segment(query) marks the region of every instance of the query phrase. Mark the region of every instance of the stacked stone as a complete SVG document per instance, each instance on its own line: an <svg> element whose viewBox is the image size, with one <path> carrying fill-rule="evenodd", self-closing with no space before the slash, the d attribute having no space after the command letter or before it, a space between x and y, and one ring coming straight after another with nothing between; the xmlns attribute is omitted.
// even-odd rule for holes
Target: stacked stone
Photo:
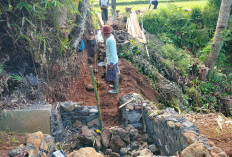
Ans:
<svg viewBox="0 0 232 157"><path fill-rule="evenodd" d="M141 123L144 122L143 126L146 126L146 131L149 137L152 142L158 149L162 155L169 156L176 155L176 153L181 154L182 157L189 156L215 156L215 154L221 157L225 156L226 157L226 153L219 148L213 145L209 144L208 139L204 136L200 134L198 127L191 122L186 120L183 116L174 111L174 109L168 108L165 110L158 110L152 105L143 100L143 98L138 94L130 94L132 95L123 96L121 99L121 103L125 103L129 100L135 99L131 102L121 109L122 113L123 124L126 125L129 123L134 122L131 117L135 118L137 122ZM136 106L141 106L143 104L142 112L138 112L136 109ZM142 122L141 119L144 115L144 119Z"/></svg>
<svg viewBox="0 0 232 157"><path fill-rule="evenodd" d="M178 150L179 154L184 149L190 144L196 141L196 135L199 135L200 131L199 130L192 122L188 122L184 117L178 114L173 110L169 108L168 109L164 111L156 110L151 110L149 106L148 105L145 109L146 113L145 120L146 120L147 128L147 132L152 138L154 142L154 143L162 153L160 154L167 155L175 155ZM187 139L185 138L185 134L188 135Z"/></svg>
<svg viewBox="0 0 232 157"><path fill-rule="evenodd" d="M128 40L129 40L129 33L125 32L127 31L119 30L114 30L112 33L114 36L118 44L119 43L123 43Z"/></svg>
<svg viewBox="0 0 232 157"><path fill-rule="evenodd" d="M122 96L120 99L120 105L126 104L125 106L121 108L122 118L122 122L124 126L128 126L126 125L131 124L134 128L141 129L143 128L143 122L142 117L143 107L147 105L147 103L144 103L144 99L138 94L134 93L130 95ZM130 103L127 103L128 102Z"/></svg>
<svg viewBox="0 0 232 157"><path fill-rule="evenodd" d="M83 102L76 102L66 101L68 102L64 102L60 103L60 112L62 119L64 127L70 129L75 128L73 129L81 127L82 125L86 125L89 127L93 127L98 128L99 125L98 114L97 106L82 106Z"/></svg>
<svg viewBox="0 0 232 157"><path fill-rule="evenodd" d="M146 114L145 119L146 120L147 132L153 139L154 143L161 152L162 155L175 155L177 151L182 157L189 156L212 156L216 154L219 156L226 156L226 153L219 148L215 146L208 143L208 139L200 133L198 127L191 122L186 120L183 116L179 114L169 107L165 110L152 110L149 105L145 109Z"/></svg>

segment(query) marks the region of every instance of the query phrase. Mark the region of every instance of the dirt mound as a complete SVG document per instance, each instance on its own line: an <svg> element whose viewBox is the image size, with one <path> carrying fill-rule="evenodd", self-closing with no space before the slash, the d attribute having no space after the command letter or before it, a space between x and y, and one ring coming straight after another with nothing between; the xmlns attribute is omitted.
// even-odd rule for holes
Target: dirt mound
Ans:
<svg viewBox="0 0 232 157"><path fill-rule="evenodd" d="M228 154L230 156L232 156L232 120L225 117L221 115L215 114L192 114L190 115L186 115L187 118L193 122L194 122L194 124L198 126L202 134L206 136L209 140ZM220 123L222 127L222 128L219 127ZM217 122L220 121L219 123ZM219 121L218 119L219 117Z"/></svg>

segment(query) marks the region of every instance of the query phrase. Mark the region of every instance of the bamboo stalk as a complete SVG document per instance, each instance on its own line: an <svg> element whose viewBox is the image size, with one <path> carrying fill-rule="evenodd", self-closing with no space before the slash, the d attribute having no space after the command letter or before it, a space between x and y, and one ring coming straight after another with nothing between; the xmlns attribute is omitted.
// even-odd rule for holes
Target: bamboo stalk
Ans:
<svg viewBox="0 0 232 157"><path fill-rule="evenodd" d="M102 129L103 125L102 127L101 113L99 102L99 98L96 85L94 77L93 68L92 66L89 67L90 71L92 80L94 88L95 95L97 104L99 119L100 125L100 129Z"/></svg>

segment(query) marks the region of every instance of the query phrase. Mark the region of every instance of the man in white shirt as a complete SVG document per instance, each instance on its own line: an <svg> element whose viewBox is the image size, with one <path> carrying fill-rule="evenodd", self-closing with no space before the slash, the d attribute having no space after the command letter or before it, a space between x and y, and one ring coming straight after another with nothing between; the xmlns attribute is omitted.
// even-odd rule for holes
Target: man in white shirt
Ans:
<svg viewBox="0 0 232 157"><path fill-rule="evenodd" d="M114 37L111 33L111 27L107 25L105 25L104 27L103 25L102 31L104 35L106 38L106 53L107 67L106 80L114 83L114 89L109 91L110 94L117 94L118 92L119 86L118 71L118 57L117 52L116 41Z"/></svg>

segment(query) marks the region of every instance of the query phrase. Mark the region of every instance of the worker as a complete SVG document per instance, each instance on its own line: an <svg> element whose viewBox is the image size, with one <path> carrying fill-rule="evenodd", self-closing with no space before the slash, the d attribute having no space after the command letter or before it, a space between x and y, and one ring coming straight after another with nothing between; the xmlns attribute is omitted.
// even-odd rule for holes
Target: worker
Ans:
<svg viewBox="0 0 232 157"><path fill-rule="evenodd" d="M109 0L99 0L99 5L101 9L102 17L102 19L104 23L104 25L107 23L108 19L108 12Z"/></svg>
<svg viewBox="0 0 232 157"><path fill-rule="evenodd" d="M113 23L117 22L116 21L117 14L116 7L116 0L111 0L111 4L113 16Z"/></svg>
<svg viewBox="0 0 232 157"><path fill-rule="evenodd" d="M150 0L149 10L151 6L151 4L155 6L154 7L153 9L157 9L158 4L158 0Z"/></svg>
<svg viewBox="0 0 232 157"><path fill-rule="evenodd" d="M88 47L88 51L89 57L94 57L96 50L96 39L94 35L94 33L95 32L91 31L88 30L85 35Z"/></svg>
<svg viewBox="0 0 232 157"><path fill-rule="evenodd" d="M117 52L116 41L114 37L111 33L112 31L110 26L109 25L105 25L104 27L103 25L102 31L106 40L106 53L107 67L106 80L108 81L112 81L114 83L113 90L112 90L107 91L111 94L115 94L118 93L119 86L118 71L118 57Z"/></svg>

